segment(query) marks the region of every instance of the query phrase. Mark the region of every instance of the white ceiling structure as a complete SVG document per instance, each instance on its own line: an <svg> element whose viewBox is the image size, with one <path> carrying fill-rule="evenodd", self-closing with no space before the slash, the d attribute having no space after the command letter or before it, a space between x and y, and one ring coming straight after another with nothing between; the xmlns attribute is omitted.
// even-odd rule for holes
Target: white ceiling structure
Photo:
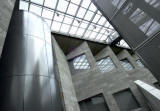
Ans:
<svg viewBox="0 0 160 111"><path fill-rule="evenodd" d="M58 33L65 35L74 37L84 39L101 43L109 44L116 39L119 35L118 33L106 19L90 0L20 0L20 5L19 9L22 10L27 10L32 12L44 18L44 19L48 24L53 32ZM129 48L128 44L123 40L122 40L116 45L122 47Z"/></svg>

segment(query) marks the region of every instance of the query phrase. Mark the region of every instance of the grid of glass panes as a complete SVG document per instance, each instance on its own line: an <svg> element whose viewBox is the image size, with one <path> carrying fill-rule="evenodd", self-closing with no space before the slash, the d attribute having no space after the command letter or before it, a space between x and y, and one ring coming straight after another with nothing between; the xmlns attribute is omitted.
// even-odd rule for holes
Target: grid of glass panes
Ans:
<svg viewBox="0 0 160 111"><path fill-rule="evenodd" d="M80 70L86 69L90 69L90 66L86 57L86 55L82 55L78 57L76 57L73 61L73 62L74 69L82 69Z"/></svg>
<svg viewBox="0 0 160 111"><path fill-rule="evenodd" d="M108 72L116 68L116 67L110 57L107 57L98 61L97 62L97 63L99 67L101 72Z"/></svg>
<svg viewBox="0 0 160 111"><path fill-rule="evenodd" d="M140 67L144 67L144 66L140 59L139 59L137 60L136 61L137 65Z"/></svg>
<svg viewBox="0 0 160 111"><path fill-rule="evenodd" d="M91 1L92 0L20 0L20 9L24 10L28 10L42 16L51 28L53 32L60 33L62 34L89 40L99 42L106 43L106 44L111 42L116 39L119 35L111 25L94 5Z"/></svg>
<svg viewBox="0 0 160 111"><path fill-rule="evenodd" d="M123 67L126 71L129 71L133 69L133 67L130 62L126 59L122 59L124 60L120 60L120 62Z"/></svg>

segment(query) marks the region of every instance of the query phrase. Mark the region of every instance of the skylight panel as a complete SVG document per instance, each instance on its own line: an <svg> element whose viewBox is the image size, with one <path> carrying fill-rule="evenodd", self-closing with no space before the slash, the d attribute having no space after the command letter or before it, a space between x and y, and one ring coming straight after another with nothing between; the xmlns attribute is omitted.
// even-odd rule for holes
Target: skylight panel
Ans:
<svg viewBox="0 0 160 111"><path fill-rule="evenodd" d="M90 30L87 30L84 36L86 38L88 38L91 32Z"/></svg>
<svg viewBox="0 0 160 111"><path fill-rule="evenodd" d="M43 17L51 20L53 17L53 11L47 9L43 9L42 16Z"/></svg>
<svg viewBox="0 0 160 111"><path fill-rule="evenodd" d="M76 4L79 5L81 1L82 0L71 0L71 2Z"/></svg>
<svg viewBox="0 0 160 111"><path fill-rule="evenodd" d="M93 12L89 11L88 10L84 18L84 19L90 21L91 19L94 14ZM86 0L86 1L87 1L88 0Z"/></svg>
<svg viewBox="0 0 160 111"><path fill-rule="evenodd" d="M74 35L76 32L78 28L74 26L72 26L70 32L68 33Z"/></svg>
<svg viewBox="0 0 160 111"><path fill-rule="evenodd" d="M64 21L63 22L67 24L71 24L73 20L73 17L69 16L65 16Z"/></svg>
<svg viewBox="0 0 160 111"><path fill-rule="evenodd" d="M44 5L45 6L50 8L55 9L55 8L57 1L58 0L45 0Z"/></svg>
<svg viewBox="0 0 160 111"><path fill-rule="evenodd" d="M105 27L109 27L110 25L111 24L107 21L105 24Z"/></svg>
<svg viewBox="0 0 160 111"><path fill-rule="evenodd" d="M64 17L65 16L60 13L57 13L57 11L54 17L54 20L60 22L62 22Z"/></svg>
<svg viewBox="0 0 160 111"><path fill-rule="evenodd" d="M90 25L88 28L89 30L93 30L94 26L95 25L91 24Z"/></svg>
<svg viewBox="0 0 160 111"><path fill-rule="evenodd" d="M20 1L20 4L19 9L22 10L28 10L28 6L29 6L27 2L23 1Z"/></svg>
<svg viewBox="0 0 160 111"><path fill-rule="evenodd" d="M83 21L80 26L82 28L87 28L88 25L89 24Z"/></svg>
<svg viewBox="0 0 160 111"><path fill-rule="evenodd" d="M107 36L105 35L103 35L100 40L104 41L105 40L107 39Z"/></svg>
<svg viewBox="0 0 160 111"><path fill-rule="evenodd" d="M96 37L95 40L100 40L102 36L103 35L99 33Z"/></svg>
<svg viewBox="0 0 160 111"><path fill-rule="evenodd" d="M35 3L38 4L42 5L44 1L45 0L30 0L30 1Z"/></svg>
<svg viewBox="0 0 160 111"><path fill-rule="evenodd" d="M93 31L98 32L100 31L101 27L95 25Z"/></svg>
<svg viewBox="0 0 160 111"><path fill-rule="evenodd" d="M75 15L75 14L77 10L78 6L71 3L70 2L67 12L68 14Z"/></svg>
<svg viewBox="0 0 160 111"><path fill-rule="evenodd" d="M91 0L83 0L82 5L81 6L85 8L88 8L91 2L89 1Z"/></svg>
<svg viewBox="0 0 160 111"><path fill-rule="evenodd" d="M103 25L106 20L104 17L101 17L101 18L98 23L98 24Z"/></svg>
<svg viewBox="0 0 160 111"><path fill-rule="evenodd" d="M53 23L51 29L54 31L59 31L61 24L60 22L53 21Z"/></svg>
<svg viewBox="0 0 160 111"><path fill-rule="evenodd" d="M97 23L101 16L98 14L97 13L92 22Z"/></svg>
<svg viewBox="0 0 160 111"><path fill-rule="evenodd" d="M57 9L59 11L66 12L66 10L68 6L68 2L65 0L59 0L58 6Z"/></svg>
<svg viewBox="0 0 160 111"><path fill-rule="evenodd" d="M102 33L105 33L106 29L104 28L102 28L100 32L100 33L104 34Z"/></svg>
<svg viewBox="0 0 160 111"><path fill-rule="evenodd" d="M82 22L78 19L75 19L73 23L74 26L80 26L78 25Z"/></svg>
<svg viewBox="0 0 160 111"><path fill-rule="evenodd" d="M40 16L41 15L42 7L40 7L36 5L31 4L30 7L30 11Z"/></svg>
<svg viewBox="0 0 160 111"><path fill-rule="evenodd" d="M81 7L80 8L77 14L77 17L82 18L83 18L86 12L86 9L85 9Z"/></svg>
<svg viewBox="0 0 160 111"><path fill-rule="evenodd" d="M92 32L90 36L91 39L95 39L97 34L96 32Z"/></svg>
<svg viewBox="0 0 160 111"><path fill-rule="evenodd" d="M50 28L51 25L51 20L45 19L45 20Z"/></svg>
<svg viewBox="0 0 160 111"><path fill-rule="evenodd" d="M79 36L82 36L85 30L81 28L79 28L77 32L78 37Z"/></svg>
<svg viewBox="0 0 160 111"><path fill-rule="evenodd" d="M93 3L92 2L89 8L89 10L90 10L94 12L97 10L97 9Z"/></svg>
<svg viewBox="0 0 160 111"><path fill-rule="evenodd" d="M60 30L61 31L64 33L67 33L69 29L70 25L64 24L62 24L62 26Z"/></svg>

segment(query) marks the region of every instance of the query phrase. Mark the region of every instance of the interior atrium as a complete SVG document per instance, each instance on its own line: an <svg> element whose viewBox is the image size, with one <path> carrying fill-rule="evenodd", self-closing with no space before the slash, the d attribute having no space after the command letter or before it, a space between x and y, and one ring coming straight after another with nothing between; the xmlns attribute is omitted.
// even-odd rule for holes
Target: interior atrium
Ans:
<svg viewBox="0 0 160 111"><path fill-rule="evenodd" d="M160 55L160 0L1 0L0 3L0 90L0 111L160 111L160 63L159 59Z"/></svg>

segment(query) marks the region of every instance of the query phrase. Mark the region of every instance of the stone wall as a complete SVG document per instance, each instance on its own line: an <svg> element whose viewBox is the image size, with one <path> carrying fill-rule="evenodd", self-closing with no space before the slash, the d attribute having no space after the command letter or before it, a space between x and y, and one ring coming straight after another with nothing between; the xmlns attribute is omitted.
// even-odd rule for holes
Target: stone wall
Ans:
<svg viewBox="0 0 160 111"><path fill-rule="evenodd" d="M113 94L126 89L129 87L142 109L142 111L147 111L149 110L147 105L143 97L139 91L134 83L135 80L142 80L148 83L152 84L158 81L153 77L153 76L149 70L144 67L138 67L136 63L136 59L130 55L127 51L128 50L124 50L117 55L114 54L114 53L109 46L100 51L94 58L86 42L85 42L82 44L69 54L68 53L67 58L68 60L78 56L78 55L82 54L86 54L86 56L91 67L89 70L78 72L71 72L74 73L78 73L72 75L74 85L78 101L82 101L83 100L99 94L102 93L104 96L107 104L110 110L111 111L120 111L120 110L113 96ZM116 66L116 69L113 70L109 72L103 73L100 72L99 68L96 63L96 61L108 56L110 57ZM120 64L120 60L126 58L134 67L134 69L130 71L126 71Z"/></svg>
<svg viewBox="0 0 160 111"><path fill-rule="evenodd" d="M56 61L56 62L58 66L58 70L60 81L62 94L64 98L62 99L64 99L64 103L66 111L80 111L78 103L75 92L74 87L72 80L71 74L69 68L66 58L66 57L62 51L54 38L53 39L53 46L55 51Z"/></svg>
<svg viewBox="0 0 160 111"><path fill-rule="evenodd" d="M8 28L8 26L10 22L10 20L12 13L15 2L15 0L1 0L0 3L0 56L1 54L1 53L4 43L6 35Z"/></svg>

